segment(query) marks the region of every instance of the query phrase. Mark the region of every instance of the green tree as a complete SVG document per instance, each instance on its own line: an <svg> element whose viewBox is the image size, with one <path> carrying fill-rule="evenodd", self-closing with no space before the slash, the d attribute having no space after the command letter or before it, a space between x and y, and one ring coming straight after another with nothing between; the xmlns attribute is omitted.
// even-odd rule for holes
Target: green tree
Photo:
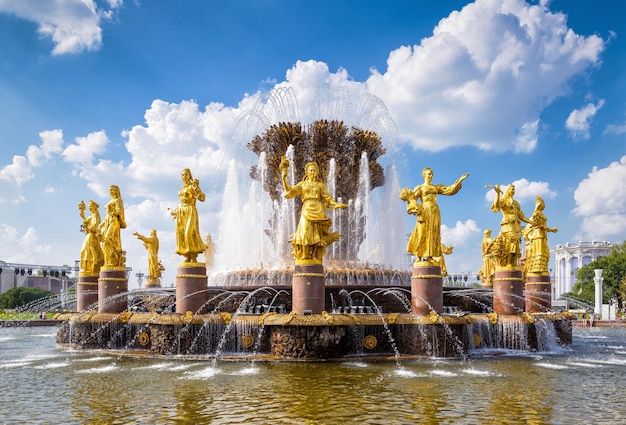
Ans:
<svg viewBox="0 0 626 425"><path fill-rule="evenodd" d="M603 304L612 298L617 298L620 309L626 299L626 240L622 244L614 246L609 254L594 261L580 268L577 275L577 281L573 288L573 292L576 297L593 304L595 296L594 269L603 269Z"/></svg>
<svg viewBox="0 0 626 425"><path fill-rule="evenodd" d="M38 299L53 296L53 292L37 288L18 287L11 289L0 295L0 308L13 309L23 306Z"/></svg>

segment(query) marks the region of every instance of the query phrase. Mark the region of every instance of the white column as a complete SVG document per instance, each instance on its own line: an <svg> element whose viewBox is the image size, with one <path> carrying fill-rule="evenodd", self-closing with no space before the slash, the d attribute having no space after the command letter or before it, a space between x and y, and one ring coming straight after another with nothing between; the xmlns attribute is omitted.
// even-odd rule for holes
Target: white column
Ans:
<svg viewBox="0 0 626 425"><path fill-rule="evenodd" d="M594 279L595 287L595 300L594 313L598 315L602 313L602 285L603 279L602 277L603 269L595 269L594 271L595 275Z"/></svg>

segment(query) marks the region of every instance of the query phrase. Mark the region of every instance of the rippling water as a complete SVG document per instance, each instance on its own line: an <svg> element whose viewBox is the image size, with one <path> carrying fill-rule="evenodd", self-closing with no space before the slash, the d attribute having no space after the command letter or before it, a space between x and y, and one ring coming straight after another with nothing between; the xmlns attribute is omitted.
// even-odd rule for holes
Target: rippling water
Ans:
<svg viewBox="0 0 626 425"><path fill-rule="evenodd" d="M623 389L623 378L626 365L626 328L575 328L573 347L544 353L473 353L469 360L432 359L382 363L351 362L347 363L295 363L209 362L119 357L56 349L55 328L0 328L0 424L168 424L172 423L241 424L527 424L623 423L626 412L626 393Z"/></svg>

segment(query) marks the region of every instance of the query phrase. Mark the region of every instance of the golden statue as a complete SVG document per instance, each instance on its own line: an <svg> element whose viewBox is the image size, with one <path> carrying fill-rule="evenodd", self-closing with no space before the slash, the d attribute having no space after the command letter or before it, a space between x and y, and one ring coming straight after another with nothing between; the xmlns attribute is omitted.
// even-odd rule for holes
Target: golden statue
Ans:
<svg viewBox="0 0 626 425"><path fill-rule="evenodd" d="M181 171L181 177L183 183L178 193L180 205L170 213L174 217L176 224L176 253L185 257L185 263L196 263L197 259L197 255L203 253L207 248L200 236L198 215L196 207L196 199L204 203L206 196L200 188L198 179L193 179L191 172L187 167Z"/></svg>
<svg viewBox="0 0 626 425"><path fill-rule="evenodd" d="M102 238L102 249L104 257L104 266L108 268L125 268L125 252L122 248L121 237L121 229L126 228L123 200L122 200L119 187L115 185L110 185L110 192L111 199L106 206L106 215L104 220L100 225L100 230Z"/></svg>
<svg viewBox="0 0 626 425"><path fill-rule="evenodd" d="M535 209L530 219L530 224L524 228L524 237L528 242L525 256L524 267L525 273L532 273L540 275L549 275L549 258L550 252L547 235L548 232L556 232L559 230L555 227L552 228L547 226L547 218L544 214L545 204L541 196L537 196L536 199Z"/></svg>
<svg viewBox="0 0 626 425"><path fill-rule="evenodd" d="M208 233L205 240L205 244L207 247L204 253L206 268L208 269L213 267L214 266L214 262L215 254L216 250L214 242L212 241L212 237L210 233Z"/></svg>
<svg viewBox="0 0 626 425"><path fill-rule="evenodd" d="M439 258L438 265L440 266L441 274L444 277L448 275L447 268L445 261L444 254L449 255L453 253L454 246L452 245L447 246L442 243L441 246L441 250L442 254Z"/></svg>
<svg viewBox="0 0 626 425"><path fill-rule="evenodd" d="M148 252L148 269L149 273L147 286L159 285L162 272L164 268L161 264L158 259L159 242L156 229L152 229L149 237L144 236L137 232L133 234L140 240L144 242L144 246Z"/></svg>
<svg viewBox="0 0 626 425"><path fill-rule="evenodd" d="M434 265L438 265L438 257L442 257L441 244L441 222L439 206L436 201L438 195L455 195L462 187L462 181L468 177L469 173L463 174L452 186L432 185L433 173L432 168L426 167L422 173L424 183L416 186L413 190L404 187L400 193L400 198L407 203L407 213L416 215L416 224L408 242L407 251L416 257L416 262L424 261Z"/></svg>
<svg viewBox="0 0 626 425"><path fill-rule="evenodd" d="M478 273L483 287L489 287L493 286L493 280L495 276L495 266L494 259L490 251L491 246L493 240L491 236L492 231L489 229L485 229L482 241L482 265Z"/></svg>
<svg viewBox="0 0 626 425"><path fill-rule="evenodd" d="M85 217L86 204L82 201L78 204L80 215L83 221L82 230L86 236L80 254L80 266L82 270L81 274L87 276L97 276L101 267L104 263L104 258L100 242L99 228L101 221L99 210L99 206L94 200L89 200L89 209L90 215Z"/></svg>
<svg viewBox="0 0 626 425"><path fill-rule="evenodd" d="M515 192L515 185L509 184L506 188L503 196L499 185L493 186L496 196L490 209L494 212L501 211L503 216L499 235L494 239L490 251L499 266L519 267L519 260L521 256L521 239L522 235L521 222L530 223L530 220L524 215L518 202L513 199Z"/></svg>
<svg viewBox="0 0 626 425"><path fill-rule="evenodd" d="M283 156L280 166L282 181L285 190L284 197L289 198L300 197L302 201L301 213L297 228L290 240L293 246L293 254L297 262L304 263L321 264L327 246L338 240L341 235L337 232L329 232L332 222L326 215L325 208L347 208L346 204L336 202L328 193L325 184L319 179L319 165L315 162L310 162L305 165L305 177L293 187L287 181L287 174L290 162Z"/></svg>

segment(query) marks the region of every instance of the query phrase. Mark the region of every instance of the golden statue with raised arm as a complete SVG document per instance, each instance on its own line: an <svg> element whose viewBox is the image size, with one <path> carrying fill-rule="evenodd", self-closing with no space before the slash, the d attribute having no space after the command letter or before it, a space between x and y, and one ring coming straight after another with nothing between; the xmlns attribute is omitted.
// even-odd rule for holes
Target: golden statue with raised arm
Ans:
<svg viewBox="0 0 626 425"><path fill-rule="evenodd" d="M135 236L144 243L144 247L148 250L148 269L149 273L148 278L148 286L159 285L161 275L163 268L158 259L159 242L156 229L152 229L150 236L144 236L137 232L133 232Z"/></svg>
<svg viewBox="0 0 626 425"><path fill-rule="evenodd" d="M100 226L100 230L102 238L102 249L104 257L104 266L108 268L125 268L125 252L122 248L121 237L121 229L126 228L124 206L119 187L111 184L109 188L111 199L106 206L106 215L104 220Z"/></svg>
<svg viewBox="0 0 626 425"><path fill-rule="evenodd" d="M522 235L521 222L530 223L530 220L524 215L518 202L513 199L515 192L515 185L509 184L506 188L503 196L499 185L493 186L496 195L491 207L492 212L502 212L501 228L499 234L494 240L492 246L492 252L499 266L518 267L521 254L521 239Z"/></svg>
<svg viewBox="0 0 626 425"><path fill-rule="evenodd" d="M202 240L199 228L199 221L196 206L196 200L204 203L206 196L199 186L199 179L193 179L190 169L186 168L181 171L181 178L183 183L178 193L180 205L170 213L174 217L176 225L176 253L185 257L185 263L196 263L198 254L202 253L208 248Z"/></svg>
<svg viewBox="0 0 626 425"><path fill-rule="evenodd" d="M83 222L81 230L86 234L85 239L80 254L80 266L82 275L97 276L101 267L104 263L104 258L100 242L99 228L101 221L99 210L99 206L94 200L89 200L89 209L90 215L85 217L86 204L82 201L78 204L79 212Z"/></svg>
<svg viewBox="0 0 626 425"><path fill-rule="evenodd" d="M300 217L295 233L291 237L293 248L293 254L297 263L316 263L321 264L325 253L326 247L340 238L340 233L328 231L333 223L326 215L325 208L346 208L348 205L334 201L319 176L319 165L315 162L310 162L305 165L305 174L302 180L292 187L287 181L287 176L289 165L289 160L283 156L280 166L282 182L285 190L284 197L288 198L301 197L302 205Z"/></svg>
<svg viewBox="0 0 626 425"><path fill-rule="evenodd" d="M547 218L543 212L545 208L545 203L541 196L537 196L536 199L535 209L530 219L530 224L524 230L524 235L528 242L525 257L524 268L526 273L533 273L539 275L549 275L549 258L550 252L547 235L548 232L558 232L557 227L547 227Z"/></svg>
<svg viewBox="0 0 626 425"><path fill-rule="evenodd" d="M424 183L416 186L413 190L406 188L401 189L400 198L407 203L407 213L416 215L416 224L408 242L407 251L416 257L416 262L424 261L434 265L439 265L439 259L442 255L441 246L441 224L440 211L437 201L437 195L453 195L459 192L462 187L462 181L468 177L469 173L463 174L454 184L447 186L432 183L433 173L432 168L426 167L422 173Z"/></svg>

